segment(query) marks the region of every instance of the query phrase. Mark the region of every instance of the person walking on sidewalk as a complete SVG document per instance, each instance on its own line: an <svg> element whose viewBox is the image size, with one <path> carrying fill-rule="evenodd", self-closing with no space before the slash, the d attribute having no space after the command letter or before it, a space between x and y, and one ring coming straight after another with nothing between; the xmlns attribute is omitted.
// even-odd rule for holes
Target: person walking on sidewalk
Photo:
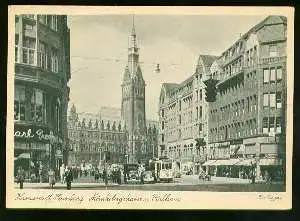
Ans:
<svg viewBox="0 0 300 221"><path fill-rule="evenodd" d="M64 181L65 167L63 163L60 168L60 180L63 185Z"/></svg>
<svg viewBox="0 0 300 221"><path fill-rule="evenodd" d="M52 189L55 184L55 173L53 169L50 169L48 173L49 179L49 184Z"/></svg>
<svg viewBox="0 0 300 221"><path fill-rule="evenodd" d="M66 170L65 177L67 186L67 190L71 190L71 184L73 180L73 175L70 167L68 167L67 172Z"/></svg>
<svg viewBox="0 0 300 221"><path fill-rule="evenodd" d="M25 178L25 172L22 167L19 167L17 175L17 181L20 185L20 189L23 189L23 185Z"/></svg>

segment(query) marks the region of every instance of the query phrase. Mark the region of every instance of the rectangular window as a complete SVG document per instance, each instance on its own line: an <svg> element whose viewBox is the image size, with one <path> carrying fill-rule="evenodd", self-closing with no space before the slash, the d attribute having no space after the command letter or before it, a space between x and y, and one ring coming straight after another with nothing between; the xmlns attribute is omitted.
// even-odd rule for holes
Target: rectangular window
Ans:
<svg viewBox="0 0 300 221"><path fill-rule="evenodd" d="M263 72L263 79L264 83L268 83L269 82L270 74L270 70L268 69L264 69Z"/></svg>
<svg viewBox="0 0 300 221"><path fill-rule="evenodd" d="M46 70L47 68L47 47L45 43L44 45L44 43L40 41L39 44L39 48L38 55L39 59L38 62L39 60L39 65L42 69Z"/></svg>
<svg viewBox="0 0 300 221"><path fill-rule="evenodd" d="M33 122L44 123L46 123L46 95L43 91L36 89L34 89L32 94L31 101L31 118Z"/></svg>
<svg viewBox="0 0 300 221"><path fill-rule="evenodd" d="M198 120L198 115L199 111L198 113L198 107L196 107L196 120Z"/></svg>
<svg viewBox="0 0 300 221"><path fill-rule="evenodd" d="M25 120L25 87L15 86L14 103L14 120L16 121L21 120Z"/></svg>
<svg viewBox="0 0 300 221"><path fill-rule="evenodd" d="M202 89L200 89L199 92L199 101L202 101Z"/></svg>
<svg viewBox="0 0 300 221"><path fill-rule="evenodd" d="M39 21L43 24L47 25L48 21L47 23L47 15L39 15Z"/></svg>
<svg viewBox="0 0 300 221"><path fill-rule="evenodd" d="M276 71L276 76L277 82L280 82L282 79L282 68L280 67L278 67Z"/></svg>
<svg viewBox="0 0 300 221"><path fill-rule="evenodd" d="M19 62L19 50L18 52L19 48L19 36L17 33L15 36L15 62Z"/></svg>
<svg viewBox="0 0 300 221"><path fill-rule="evenodd" d="M35 62L35 49L36 39L27 37L24 37L23 42L23 63L28 64L34 64Z"/></svg>
<svg viewBox="0 0 300 221"><path fill-rule="evenodd" d="M275 119L274 117L270 117L269 119L269 123L270 133L274 133L275 131L275 121L274 123Z"/></svg>
<svg viewBox="0 0 300 221"><path fill-rule="evenodd" d="M268 118L264 117L266 118L263 118L263 133L268 133L269 132L268 123Z"/></svg>
<svg viewBox="0 0 300 221"><path fill-rule="evenodd" d="M263 107L265 108L269 107L269 94L263 94Z"/></svg>
<svg viewBox="0 0 300 221"><path fill-rule="evenodd" d="M277 92L276 95L276 108L279 108L277 109L282 108L282 96L281 92Z"/></svg>
<svg viewBox="0 0 300 221"><path fill-rule="evenodd" d="M200 119L202 119L203 113L202 114L203 109L201 105L199 111L199 115Z"/></svg>
<svg viewBox="0 0 300 221"><path fill-rule="evenodd" d="M162 121L162 130L164 130L164 121Z"/></svg>
<svg viewBox="0 0 300 221"><path fill-rule="evenodd" d="M276 118L276 133L281 133L281 118L277 117L279 118Z"/></svg>
<svg viewBox="0 0 300 221"><path fill-rule="evenodd" d="M56 49L52 48L51 53L51 71L57 73L58 71L58 51Z"/></svg>
<svg viewBox="0 0 300 221"><path fill-rule="evenodd" d="M50 25L51 29L54 29L52 30L57 31L57 16L56 15L52 15L51 18L51 24Z"/></svg>
<svg viewBox="0 0 300 221"><path fill-rule="evenodd" d="M275 93L270 93L270 99L269 97L270 101L270 108L275 108L276 106L276 100Z"/></svg>
<svg viewBox="0 0 300 221"><path fill-rule="evenodd" d="M271 68L270 77L270 82L275 82L276 78L276 73L275 68Z"/></svg>

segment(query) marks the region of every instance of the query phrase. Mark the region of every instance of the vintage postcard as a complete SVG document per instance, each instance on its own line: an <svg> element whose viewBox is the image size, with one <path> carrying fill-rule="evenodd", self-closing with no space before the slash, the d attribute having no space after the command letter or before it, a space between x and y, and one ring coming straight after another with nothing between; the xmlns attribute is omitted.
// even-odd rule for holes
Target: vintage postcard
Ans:
<svg viewBox="0 0 300 221"><path fill-rule="evenodd" d="M6 208L124 209L266 209L277 210L290 209L292 205L292 174L294 27L294 9L287 7L90 7L68 6L9 6L9 13L7 132Z"/></svg>

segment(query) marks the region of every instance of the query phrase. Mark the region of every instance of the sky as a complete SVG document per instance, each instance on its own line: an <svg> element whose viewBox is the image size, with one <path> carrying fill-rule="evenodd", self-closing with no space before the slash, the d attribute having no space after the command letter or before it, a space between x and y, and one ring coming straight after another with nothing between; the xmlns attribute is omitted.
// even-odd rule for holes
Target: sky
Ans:
<svg viewBox="0 0 300 221"><path fill-rule="evenodd" d="M228 48L243 34L267 16L237 16L177 15L135 15L134 20L140 55L141 67L146 84L146 119L158 120L158 102L162 83L180 83L194 73L197 59L200 54L219 55ZM132 27L133 15L81 15L79 16L68 16L68 25L70 29L71 52L71 78L69 82L70 92L70 106L74 103L78 112L98 113L102 106L121 108L121 84L127 61L128 38ZM160 64L160 73L155 72L156 64Z"/></svg>

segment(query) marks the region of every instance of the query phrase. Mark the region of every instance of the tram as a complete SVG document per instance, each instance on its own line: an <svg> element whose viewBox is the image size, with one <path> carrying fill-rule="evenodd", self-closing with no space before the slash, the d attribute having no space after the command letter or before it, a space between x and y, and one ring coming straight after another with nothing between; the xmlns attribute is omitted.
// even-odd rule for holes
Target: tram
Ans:
<svg viewBox="0 0 300 221"><path fill-rule="evenodd" d="M154 171L155 177L156 182L169 182L173 181L173 177L172 160L168 158L164 157L165 158L156 158L149 161L149 168Z"/></svg>

